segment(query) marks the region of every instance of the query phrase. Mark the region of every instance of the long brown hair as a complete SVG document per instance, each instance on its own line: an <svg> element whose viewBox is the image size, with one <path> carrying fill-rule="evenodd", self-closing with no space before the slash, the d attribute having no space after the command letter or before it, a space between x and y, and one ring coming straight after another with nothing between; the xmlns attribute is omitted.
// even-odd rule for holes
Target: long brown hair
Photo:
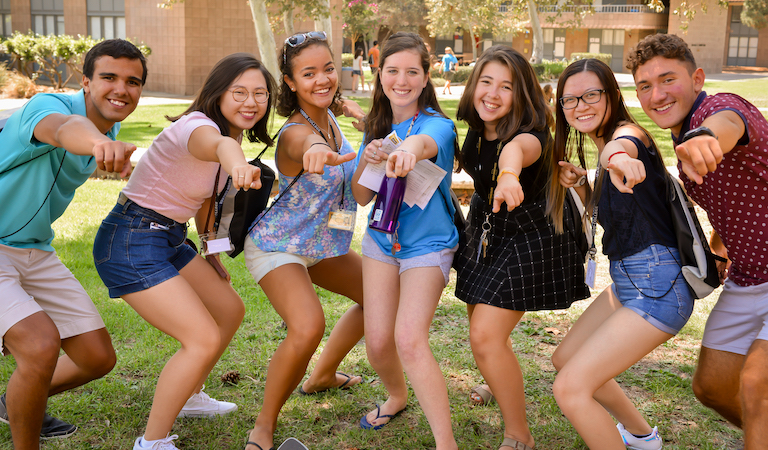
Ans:
<svg viewBox="0 0 768 450"><path fill-rule="evenodd" d="M223 115L219 106L219 101L222 95L226 94L230 86L241 74L250 69L257 69L262 73L266 81L269 95L264 116L251 129L245 130L244 134L252 142L261 142L270 147L274 142L268 131L268 123L271 117L271 111L275 101L274 96L277 89L273 77L262 63L252 55L245 53L234 53L223 58L211 69L195 99L186 111L177 116L166 116L167 119L173 122L192 112L199 111L215 122L223 136L229 136L229 122Z"/></svg>
<svg viewBox="0 0 768 450"><path fill-rule="evenodd" d="M553 120L550 110L545 100L536 75L528 61L517 51L506 45L495 45L482 52L470 76L457 110L457 119L465 121L471 129L483 134L484 124L474 105L474 95L484 67L491 62L499 63L508 69L511 77L513 102L510 111L497 123L496 130L499 141L505 143L512 139L515 133L537 131L548 133ZM541 171L547 171L547 190L552 189L551 179L559 172L548 164L541 164ZM541 150L540 160L548 163L551 159L552 145L551 140L547 140L547 144ZM556 228L557 233L562 233L562 228Z"/></svg>
<svg viewBox="0 0 768 450"><path fill-rule="evenodd" d="M559 81L556 98L556 126L554 150L552 154L552 164L557 167L559 161L570 161L574 156L578 158L579 165L586 170L586 161L584 145L586 139L585 134L573 129L567 121L560 101L562 97L565 83L570 77L583 72L590 72L596 75L605 91L601 94L607 96L606 108L610 108L610 113L601 129L597 130L596 137L609 141L620 126L631 124L642 130L649 139L652 145L655 145L649 133L637 123L627 108L620 91L618 84L610 67L600 60L590 58L576 61L569 65L563 72ZM551 187L559 183L559 175L551 180L550 196L548 203L553 208L551 216L562 225L562 208L565 197L565 189L556 190ZM595 182L595 192L600 192L604 176L604 171L600 171ZM598 200L587 184L587 204L593 205ZM660 152L656 152L658 158L661 159Z"/></svg>

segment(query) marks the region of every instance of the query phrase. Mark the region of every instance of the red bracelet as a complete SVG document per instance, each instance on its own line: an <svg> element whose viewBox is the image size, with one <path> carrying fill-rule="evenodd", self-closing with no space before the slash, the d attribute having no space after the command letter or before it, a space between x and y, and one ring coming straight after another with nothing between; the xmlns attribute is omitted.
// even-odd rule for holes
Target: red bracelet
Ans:
<svg viewBox="0 0 768 450"><path fill-rule="evenodd" d="M610 163L612 158L617 155L620 154L629 154L625 151L618 151L620 152L616 152L609 156L608 161L609 165Z"/></svg>

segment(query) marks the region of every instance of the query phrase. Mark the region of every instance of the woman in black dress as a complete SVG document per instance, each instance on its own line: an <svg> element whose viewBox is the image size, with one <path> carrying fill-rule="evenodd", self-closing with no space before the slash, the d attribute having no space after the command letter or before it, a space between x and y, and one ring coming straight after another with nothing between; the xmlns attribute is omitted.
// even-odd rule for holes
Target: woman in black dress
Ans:
<svg viewBox="0 0 768 450"><path fill-rule="evenodd" d="M459 104L457 118L468 123L470 128L461 153L466 171L473 177L475 189L470 208L466 249L456 254L458 270L456 296L467 303L470 326L470 340L475 360L488 385L476 387L473 391L493 392L501 410L505 427L502 447L533 449L534 441L527 424L522 373L508 337L526 311L561 309L568 308L572 302L590 296L584 281L584 253L579 249L573 232L577 227L569 210L557 215L561 219L554 223L546 201L551 179L559 173L551 165L552 140L549 130L552 119L533 70L524 57L510 47L499 45L486 50L478 60Z"/></svg>

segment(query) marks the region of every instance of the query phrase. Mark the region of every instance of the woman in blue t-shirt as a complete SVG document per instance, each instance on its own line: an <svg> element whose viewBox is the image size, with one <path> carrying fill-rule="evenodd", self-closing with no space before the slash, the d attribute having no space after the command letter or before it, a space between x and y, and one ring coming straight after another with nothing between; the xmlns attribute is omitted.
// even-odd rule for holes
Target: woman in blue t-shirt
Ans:
<svg viewBox="0 0 768 450"><path fill-rule="evenodd" d="M659 151L649 134L635 122L626 107L611 69L595 58L574 62L562 74L557 91L555 149L552 161L561 165L559 182L566 187L572 186L587 173L585 169L566 162L575 148L582 165L585 160L583 144L586 136L596 145L599 159L595 186L596 198L584 203L596 208L592 220L594 231L595 215L604 228L603 251L608 256L613 284L599 295L570 330L551 359L559 372L553 386L554 395L561 409L590 448L621 448L661 449L662 442L656 427L652 428L613 379L678 332L685 325L693 310L693 295L681 272L679 254L669 211L664 196L667 174ZM611 415L620 423L616 426Z"/></svg>
<svg viewBox="0 0 768 450"><path fill-rule="evenodd" d="M400 32L391 36L382 49L380 71L375 85L371 110L367 117L364 144L358 156L359 164L354 178L353 193L359 204L366 205L373 199L375 192L357 183L363 170L370 164L385 164L388 177L405 177L420 160L430 160L447 172L424 209L403 203L395 233L391 235L368 229L363 239L363 287L366 306L364 311L367 351L370 363L379 375L389 394L389 399L361 419L360 426L366 429L380 429L407 406L407 389L402 369L406 372L433 432L438 450L457 448L452 429L446 384L429 346L428 331L441 294L448 281L449 271L458 242L458 233L453 222L453 207L449 199L456 136L453 123L440 111L434 88L429 79L429 56L423 40L417 34ZM387 156L382 147L383 138L392 132L396 132L403 143Z"/></svg>

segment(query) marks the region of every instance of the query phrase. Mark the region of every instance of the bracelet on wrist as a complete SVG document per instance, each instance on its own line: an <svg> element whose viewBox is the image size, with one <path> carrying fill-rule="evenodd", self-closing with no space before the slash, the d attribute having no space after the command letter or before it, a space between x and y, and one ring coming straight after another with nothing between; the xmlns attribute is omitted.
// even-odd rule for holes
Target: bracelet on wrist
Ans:
<svg viewBox="0 0 768 450"><path fill-rule="evenodd" d="M505 174L509 174L513 175L518 182L519 184L520 180L518 174L517 174L510 168L504 168L500 170L499 177Z"/></svg>
<svg viewBox="0 0 768 450"><path fill-rule="evenodd" d="M612 154L608 157L608 161L609 165L611 163L611 159L615 156L621 154L629 154L625 151L619 151Z"/></svg>
<svg viewBox="0 0 768 450"><path fill-rule="evenodd" d="M323 145L329 147L327 148L331 148L331 147L328 143L322 142L314 142L316 143L312 143L309 147L310 148L316 145Z"/></svg>

